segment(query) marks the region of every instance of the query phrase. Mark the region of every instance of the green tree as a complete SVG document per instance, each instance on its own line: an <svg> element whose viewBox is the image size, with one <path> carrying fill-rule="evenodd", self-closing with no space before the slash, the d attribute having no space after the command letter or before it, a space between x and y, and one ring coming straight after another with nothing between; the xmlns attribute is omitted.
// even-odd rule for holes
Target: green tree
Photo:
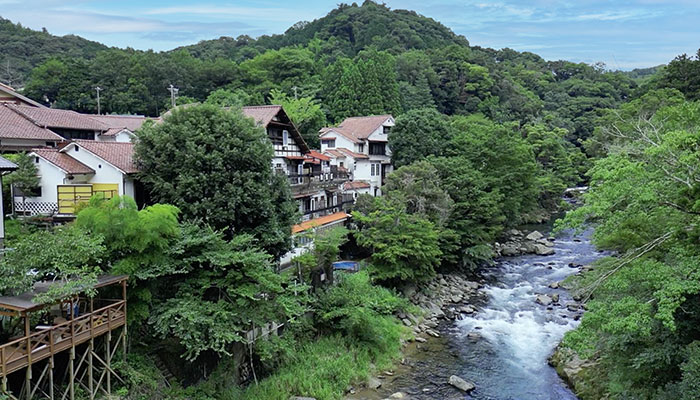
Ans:
<svg viewBox="0 0 700 400"><path fill-rule="evenodd" d="M392 162L397 168L425 158L431 155L441 156L450 144L451 135L447 118L433 109L415 109L407 112L396 118L395 124L389 136L389 145L392 151Z"/></svg>
<svg viewBox="0 0 700 400"><path fill-rule="evenodd" d="M287 114L299 130L306 143L312 148L320 148L320 144L318 132L327 122L325 114L319 102L311 97L291 97L279 90L273 89L270 94L271 95L270 102L273 104L282 105Z"/></svg>
<svg viewBox="0 0 700 400"><path fill-rule="evenodd" d="M5 181L11 187L13 187L21 193L23 207L23 211L27 207L24 207L27 195L31 196L32 192L40 186L40 179L38 175L38 170L32 157L25 153L20 153L16 155L9 155L8 159L14 162L18 168L7 177Z"/></svg>
<svg viewBox="0 0 700 400"><path fill-rule="evenodd" d="M386 283L394 284L406 282L420 282L428 280L434 276L436 268L439 264L442 253L439 246L439 233L434 224L428 220L416 214L409 214L400 206L383 202L379 209L367 215L354 212L353 217L358 223L361 228L353 233L358 244L371 250L371 274L373 278Z"/></svg>
<svg viewBox="0 0 700 400"><path fill-rule="evenodd" d="M599 248L617 251L619 257L604 258L593 270L578 281L579 294L590 299L580 327L566 336L565 343L582 357L596 360L596 379L585 383L596 388L606 397L655 399L692 398L697 395L696 374L688 369L697 364L697 327L700 304L700 253L697 246L698 231L700 168L700 103L684 103L660 108L650 116L643 112L618 124L613 140L617 143L604 158L597 161L590 172L592 190L584 197L585 205L568 213L564 222L565 226L582 227L585 222L595 222L594 242Z"/></svg>
<svg viewBox="0 0 700 400"><path fill-rule="evenodd" d="M272 172L272 147L263 129L256 126L238 110L227 111L213 105L199 105L181 109L177 109L161 123L142 128L135 150L141 169L140 177L149 189L155 201L176 205L181 210L183 218L201 221L225 232L226 237L230 238L238 234L247 233L256 237L262 247L276 258L289 250L291 229L296 217L296 210L286 179Z"/></svg>

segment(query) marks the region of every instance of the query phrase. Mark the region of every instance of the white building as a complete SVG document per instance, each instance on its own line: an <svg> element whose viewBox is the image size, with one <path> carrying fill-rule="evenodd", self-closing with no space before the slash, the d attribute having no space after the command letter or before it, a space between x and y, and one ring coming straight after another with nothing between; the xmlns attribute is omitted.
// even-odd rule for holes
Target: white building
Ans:
<svg viewBox="0 0 700 400"><path fill-rule="evenodd" d="M137 170L133 160L133 143L101 142L86 140L76 140L59 149L38 148L29 153L36 164L40 180L40 185L36 192L24 194L16 191L13 196L15 211L22 214L35 215L39 214L50 215L72 215L77 204L87 201L94 195L100 193L107 199L118 195L128 195L140 202L143 194L134 179Z"/></svg>
<svg viewBox="0 0 700 400"><path fill-rule="evenodd" d="M388 135L395 122L391 115L380 115L378 116L356 117L347 118L336 127L327 127L320 130L321 152L332 157L332 165L342 166L348 170L352 177L352 181L362 181L370 185L369 193L375 196L381 195L381 187L386 176L392 171L391 160L391 152L388 146Z"/></svg>

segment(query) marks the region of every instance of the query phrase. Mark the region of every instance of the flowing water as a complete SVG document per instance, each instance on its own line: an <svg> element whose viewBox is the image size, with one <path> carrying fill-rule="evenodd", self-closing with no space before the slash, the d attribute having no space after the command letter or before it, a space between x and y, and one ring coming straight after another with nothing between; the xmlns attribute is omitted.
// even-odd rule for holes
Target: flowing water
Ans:
<svg viewBox="0 0 700 400"><path fill-rule="evenodd" d="M566 304L574 301L565 289L549 289L551 282L558 282L579 271L568 264L589 264L602 255L589 243L588 232L578 237L562 234L555 242L556 255L547 256L528 255L503 259L485 272L485 283L482 292L486 295L476 314L459 320L444 322L441 327L441 338L422 345L409 356L410 366L400 368L395 376L385 378L385 385L375 397L364 393L358 393L357 399L383 398L395 392L401 391L409 395L411 399L455 399L534 400L577 399L548 364L547 359L566 332L576 327L581 312L567 310ZM476 389L467 396L447 384L448 377L453 374L475 383ZM559 305L546 307L535 303L536 294L559 294Z"/></svg>

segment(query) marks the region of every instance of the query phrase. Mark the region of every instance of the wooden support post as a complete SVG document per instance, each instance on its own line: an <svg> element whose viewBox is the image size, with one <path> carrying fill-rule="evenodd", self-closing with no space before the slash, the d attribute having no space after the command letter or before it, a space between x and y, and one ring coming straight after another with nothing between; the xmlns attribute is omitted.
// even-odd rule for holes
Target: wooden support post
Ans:
<svg viewBox="0 0 700 400"><path fill-rule="evenodd" d="M49 375L49 396L50 400L54 400L54 360L53 351L52 354L49 359L49 370L50 368Z"/></svg>
<svg viewBox="0 0 700 400"><path fill-rule="evenodd" d="M69 362L69 396L70 400L75 400L75 373L74 369L75 351L75 346L73 346L70 351Z"/></svg>
<svg viewBox="0 0 700 400"><path fill-rule="evenodd" d="M112 340L111 334L111 330L107 331L106 346L106 362L107 372L106 379L107 391L111 396L111 338Z"/></svg>
<svg viewBox="0 0 700 400"><path fill-rule="evenodd" d="M88 386L90 394L89 396L90 400L94 400L95 396L95 392L93 382L93 358L94 344L94 340L95 339L91 338L89 343L88 356Z"/></svg>
<svg viewBox="0 0 700 400"><path fill-rule="evenodd" d="M2 347L0 356L2 357L2 392L3 394L7 394L7 371L6 358L5 347Z"/></svg>
<svg viewBox="0 0 700 400"><path fill-rule="evenodd" d="M93 363L94 341L94 328L95 324L94 317L94 300L91 296L90 301L90 324L89 328L90 334L90 338L88 352L88 385L90 394L89 397L90 400L94 400L95 394L93 379Z"/></svg>
<svg viewBox="0 0 700 400"><path fill-rule="evenodd" d="M125 279L122 283L122 294L124 303L123 310L124 317L123 336L122 340L123 352L123 361L126 362L127 360L127 346L128 334L127 327L128 323L127 314L127 282Z"/></svg>
<svg viewBox="0 0 700 400"><path fill-rule="evenodd" d="M26 352L28 365L27 366L25 376L25 383L26 399L31 400L31 389L32 367L32 356L31 358L32 348L30 336L30 321L29 317L26 312L23 313L24 317L25 332L26 342Z"/></svg>

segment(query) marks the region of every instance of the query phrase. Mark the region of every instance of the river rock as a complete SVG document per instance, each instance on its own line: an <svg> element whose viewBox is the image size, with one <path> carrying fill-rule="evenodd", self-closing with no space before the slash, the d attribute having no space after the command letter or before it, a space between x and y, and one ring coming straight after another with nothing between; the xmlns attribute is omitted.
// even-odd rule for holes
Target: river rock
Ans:
<svg viewBox="0 0 700 400"><path fill-rule="evenodd" d="M536 303L543 305L543 306L547 306L551 305L553 301L551 297L547 295L543 294L541 294L536 296Z"/></svg>
<svg viewBox="0 0 700 400"><path fill-rule="evenodd" d="M451 296L451 301L454 303L459 303L462 299L462 295L460 294L455 294Z"/></svg>
<svg viewBox="0 0 700 400"><path fill-rule="evenodd" d="M475 385L474 384L463 379L455 375L451 375L448 381L448 383L451 385L465 392L469 392L475 389Z"/></svg>
<svg viewBox="0 0 700 400"><path fill-rule="evenodd" d="M555 250L553 248L545 246L541 244L535 244L534 247L535 248L534 252L538 255L545 255L543 256L551 255L555 254Z"/></svg>
<svg viewBox="0 0 700 400"><path fill-rule="evenodd" d="M550 282L549 288L554 289L558 289L559 287L559 282L552 282L551 284Z"/></svg>
<svg viewBox="0 0 700 400"><path fill-rule="evenodd" d="M370 377L367 382L367 387L370 389L375 390L381 387L382 386L382 382L378 379L373 377Z"/></svg>
<svg viewBox="0 0 700 400"><path fill-rule="evenodd" d="M395 392L397 393L393 393L390 397L389 395L389 399L402 399L406 398L406 395L404 393L400 392Z"/></svg>
<svg viewBox="0 0 700 400"><path fill-rule="evenodd" d="M475 312L476 311L473 306L469 305L468 305L460 308L460 311L466 314L471 314Z"/></svg>
<svg viewBox="0 0 700 400"><path fill-rule="evenodd" d="M510 244L503 246L501 249L501 255L504 256L515 256L520 254L519 250L515 244Z"/></svg>
<svg viewBox="0 0 700 400"><path fill-rule="evenodd" d="M434 330L431 329L427 329L426 332L427 334L436 338L439 338L440 336L440 334Z"/></svg>
<svg viewBox="0 0 700 400"><path fill-rule="evenodd" d="M538 231L534 231L532 232L526 236L526 239L529 240L536 241L541 239L545 236Z"/></svg>
<svg viewBox="0 0 700 400"><path fill-rule="evenodd" d="M557 293L551 295L551 300L552 298L553 303L558 303L559 301L559 294Z"/></svg>
<svg viewBox="0 0 700 400"><path fill-rule="evenodd" d="M403 319L402 320L403 324L408 327L412 326L413 324L409 319L405 318Z"/></svg>
<svg viewBox="0 0 700 400"><path fill-rule="evenodd" d="M474 332L471 332L467 334L467 337L471 340L475 341L481 339L482 336L478 333Z"/></svg>
<svg viewBox="0 0 700 400"><path fill-rule="evenodd" d="M423 343L427 342L427 339L426 339L422 337L416 337L415 340L416 342Z"/></svg>
<svg viewBox="0 0 700 400"><path fill-rule="evenodd" d="M580 306L579 305L578 303L567 303L566 306L568 310L573 312L578 311Z"/></svg>

